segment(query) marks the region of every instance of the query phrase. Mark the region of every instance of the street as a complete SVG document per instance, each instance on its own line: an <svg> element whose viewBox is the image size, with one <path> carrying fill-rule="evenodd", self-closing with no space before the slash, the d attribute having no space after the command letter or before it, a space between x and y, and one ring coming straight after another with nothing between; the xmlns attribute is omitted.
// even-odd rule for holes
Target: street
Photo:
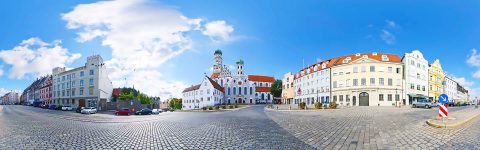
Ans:
<svg viewBox="0 0 480 150"><path fill-rule="evenodd" d="M288 112L266 111L262 105L257 105L235 111L219 112L165 112L158 115L140 116L115 116L111 114L100 114L84 115L71 112L56 111L23 106L2 106L0 114L0 148L5 149L107 149L111 148L126 149L480 149L480 143L480 121L476 120L460 129L436 129L426 125L425 120L438 114L437 108L429 109L420 109L385 107L358 107L334 110L325 110L313 112ZM450 107L451 112L463 109L472 109L472 107Z"/></svg>

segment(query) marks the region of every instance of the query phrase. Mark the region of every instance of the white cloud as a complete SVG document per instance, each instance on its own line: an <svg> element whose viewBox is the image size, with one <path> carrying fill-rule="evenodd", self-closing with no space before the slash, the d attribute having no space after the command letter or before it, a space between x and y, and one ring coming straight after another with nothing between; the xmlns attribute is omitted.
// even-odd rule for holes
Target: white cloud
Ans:
<svg viewBox="0 0 480 150"><path fill-rule="evenodd" d="M21 95L20 90L8 90L4 88L0 88L0 96L4 96L6 93L13 92L19 93L19 97Z"/></svg>
<svg viewBox="0 0 480 150"><path fill-rule="evenodd" d="M121 0L117 1L105 1L88 4L84 4L78 5L71 11L62 15L62 19L68 22L66 28L78 30L77 42L86 42L99 37L102 41L102 45L110 47L112 51L112 59L107 61L106 63L110 70L110 77L113 82L114 86L124 86L127 84L124 80L126 77L129 85L135 84L135 88L138 88L150 95L157 96L168 96L170 95L179 96L184 87L184 83L173 81L166 81L158 71L162 64L175 57L192 48L193 40L187 35L191 32L199 32L203 29L202 25L203 19L190 19L177 10L171 7L165 6L146 0ZM209 36L215 37L228 38L233 28L225 23L225 21L220 21L225 26L207 26L219 21L214 21L206 23L205 32L209 33ZM148 81L135 78L140 76L148 78ZM212 32L219 29L221 29L217 32Z"/></svg>
<svg viewBox="0 0 480 150"><path fill-rule="evenodd" d="M471 54L468 56L467 63L468 64L474 67L476 67L477 70L471 75L475 78L480 78L480 54L477 53L477 48L476 50L475 48L471 50Z"/></svg>
<svg viewBox="0 0 480 150"><path fill-rule="evenodd" d="M464 77L460 77L452 76L452 78L455 82L456 81L461 85L469 87L474 85L475 83L476 82L470 81L469 81L465 78Z"/></svg>
<svg viewBox="0 0 480 150"><path fill-rule="evenodd" d="M390 32L386 30L382 30L381 36L380 34L382 40L383 40L388 44L394 44L396 41L396 39L394 35Z"/></svg>
<svg viewBox="0 0 480 150"><path fill-rule="evenodd" d="M4 66L0 66L0 76L2 76L4 74L3 67Z"/></svg>
<svg viewBox="0 0 480 150"><path fill-rule="evenodd" d="M228 41L230 37L230 35L234 30L234 28L230 25L229 25L224 21L222 20L218 20L220 21L214 21L210 22L205 25L205 29L202 32L202 34L209 36L214 40L217 41L221 40Z"/></svg>
<svg viewBox="0 0 480 150"><path fill-rule="evenodd" d="M398 25L393 21L389 20L385 20L386 26L386 28L396 28Z"/></svg>
<svg viewBox="0 0 480 150"><path fill-rule="evenodd" d="M31 75L35 77L43 75L50 74L52 69L55 67L64 67L66 64L71 63L75 60L81 57L81 54L75 53L69 53L67 49L61 46L61 41L57 40L50 43L47 43L38 38L31 38L21 42L18 46L8 50L0 50L0 58L7 64L12 66L9 71L9 78L15 78L20 79L25 77L25 75Z"/></svg>

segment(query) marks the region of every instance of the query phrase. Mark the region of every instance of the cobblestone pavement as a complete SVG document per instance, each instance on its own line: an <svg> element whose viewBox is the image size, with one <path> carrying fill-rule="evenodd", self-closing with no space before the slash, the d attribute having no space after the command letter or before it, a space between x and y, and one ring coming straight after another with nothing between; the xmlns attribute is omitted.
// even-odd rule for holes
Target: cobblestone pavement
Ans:
<svg viewBox="0 0 480 150"><path fill-rule="evenodd" d="M480 149L480 121L476 120L461 128L455 129L437 129L426 125L425 120L433 117L438 116L438 108L428 109L396 108L390 107L356 107L352 108L333 110L326 110L311 112L286 112L268 111L266 114L281 126L299 139L318 149ZM471 107L457 107L448 109L451 112L463 109L474 109Z"/></svg>
<svg viewBox="0 0 480 150"><path fill-rule="evenodd" d="M168 112L157 115L143 116L116 116L105 114L82 115L71 112L48 110L23 106L4 106L0 116L0 149L118 149L314 149L280 127L265 115L263 106L257 106L229 112L194 113L186 112Z"/></svg>
<svg viewBox="0 0 480 150"><path fill-rule="evenodd" d="M259 105L235 111L221 112L166 112L159 115L141 116L116 116L109 114L100 114L84 115L71 112L67 112L48 110L23 106L4 106L0 114L0 149L296 149L460 149L480 149L480 121L474 121L462 128L456 129L436 129L426 125L424 121L429 118L437 115L437 109L422 109L379 107L361 107L333 110L326 110L311 112L290 112L264 111L264 106ZM471 107L449 108L451 112L463 109L471 109Z"/></svg>

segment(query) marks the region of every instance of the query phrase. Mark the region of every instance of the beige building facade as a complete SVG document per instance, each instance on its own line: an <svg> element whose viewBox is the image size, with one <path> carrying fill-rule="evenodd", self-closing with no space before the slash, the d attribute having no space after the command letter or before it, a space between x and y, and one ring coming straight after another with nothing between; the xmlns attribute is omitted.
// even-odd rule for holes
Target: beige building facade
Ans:
<svg viewBox="0 0 480 150"><path fill-rule="evenodd" d="M368 53L362 54L358 53L356 54L340 57L331 68L331 78L332 88L331 93L332 101L335 102L341 106L393 106L400 105L404 99L403 88L403 64L398 56L394 54Z"/></svg>
<svg viewBox="0 0 480 150"><path fill-rule="evenodd" d="M293 86L294 76L291 72L287 72L289 73L284 74L282 81L282 93L281 97L282 101L282 104L292 104L292 103L294 96L294 88Z"/></svg>

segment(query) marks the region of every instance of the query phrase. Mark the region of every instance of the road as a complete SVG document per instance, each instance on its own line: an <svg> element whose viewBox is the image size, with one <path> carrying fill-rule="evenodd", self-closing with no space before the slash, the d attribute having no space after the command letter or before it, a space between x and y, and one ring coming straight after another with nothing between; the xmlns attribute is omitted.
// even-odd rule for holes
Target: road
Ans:
<svg viewBox="0 0 480 150"><path fill-rule="evenodd" d="M4 106L0 114L0 148L11 149L107 149L111 148L126 149L442 149L480 149L480 142L480 124L478 120L460 129L435 129L425 125L424 121L437 113L437 109L421 109L382 107L362 107L312 112L289 112L265 111L263 105L259 105L234 111L222 112L169 112L148 116L114 116L110 114L102 114L84 115L71 112L67 112L48 110L23 106ZM472 109L469 107L449 108L454 111L461 109Z"/></svg>

